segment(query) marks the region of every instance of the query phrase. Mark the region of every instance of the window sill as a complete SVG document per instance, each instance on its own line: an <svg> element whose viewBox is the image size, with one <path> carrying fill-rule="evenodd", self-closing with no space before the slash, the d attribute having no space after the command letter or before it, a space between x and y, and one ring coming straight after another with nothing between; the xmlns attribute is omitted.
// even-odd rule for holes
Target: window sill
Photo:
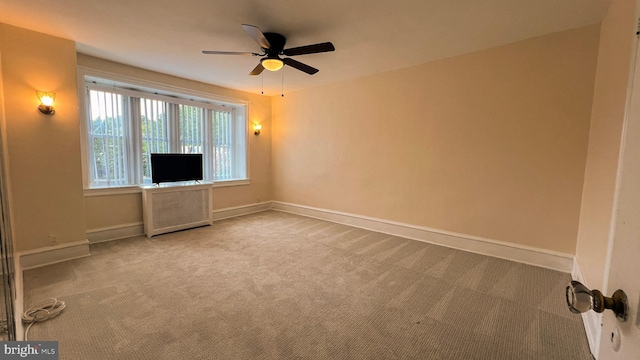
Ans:
<svg viewBox="0 0 640 360"><path fill-rule="evenodd" d="M214 182L212 186L213 187L215 188L220 187L239 186L244 185L249 185L250 183L250 179L243 179L241 180L234 180L222 181Z"/></svg>
<svg viewBox="0 0 640 360"><path fill-rule="evenodd" d="M84 189L84 197L101 196L117 195L130 194L141 193L141 190L139 186L120 186L116 187L106 187L92 188Z"/></svg>
<svg viewBox="0 0 640 360"><path fill-rule="evenodd" d="M84 197L103 196L119 195L130 194L138 194L142 192L141 186L137 185L133 185L129 186L120 186L108 187L92 188L84 189ZM244 179L243 180L239 180L219 181L210 184L214 188L248 185L250 184L250 179Z"/></svg>

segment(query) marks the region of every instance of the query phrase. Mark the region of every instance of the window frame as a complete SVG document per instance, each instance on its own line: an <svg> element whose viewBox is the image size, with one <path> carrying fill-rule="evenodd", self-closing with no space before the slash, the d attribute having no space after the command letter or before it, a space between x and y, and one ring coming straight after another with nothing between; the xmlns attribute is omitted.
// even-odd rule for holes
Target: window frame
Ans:
<svg viewBox="0 0 640 360"><path fill-rule="evenodd" d="M249 121L250 105L248 101L220 96L202 91L165 84L101 70L78 66L78 85L79 117L83 187L85 195L104 195L124 193L129 193L143 184L141 169L142 144L132 137L141 137L140 129L135 129L134 122L130 122L128 130L132 136L128 140L126 144L134 158L127 160L130 180L133 184L125 185L91 186L90 179L88 119L89 103L86 99L87 86L138 98L151 99L169 102L175 105L176 112L179 104L190 106L196 106L211 110L222 110L227 111L233 108L234 125L241 121L244 125L244 134L237 134L244 139L244 160L241 164L245 171L245 177L240 179L208 181L214 187L220 187L244 185L250 184L250 152ZM128 111L136 112L128 104ZM179 135L169 135L177 137L179 142ZM205 167L214 165L204 164Z"/></svg>

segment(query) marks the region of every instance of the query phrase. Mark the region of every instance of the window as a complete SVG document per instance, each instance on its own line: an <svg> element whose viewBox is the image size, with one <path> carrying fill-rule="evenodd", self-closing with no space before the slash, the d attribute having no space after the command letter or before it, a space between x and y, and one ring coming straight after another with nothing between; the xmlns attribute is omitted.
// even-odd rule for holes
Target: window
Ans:
<svg viewBox="0 0 640 360"><path fill-rule="evenodd" d="M124 105L122 95L100 91L92 91L88 100L93 106L90 110L88 129L89 152L91 157L90 176L96 181L96 185L124 185L128 184L126 167L125 144L123 109Z"/></svg>
<svg viewBox="0 0 640 360"><path fill-rule="evenodd" d="M246 129L245 105L239 104L222 104L204 99L194 99L188 96L137 89L121 84L117 86L106 86L93 79L87 78L85 82L85 98L87 111L86 132L86 143L87 183L90 188L151 184L151 174L150 153L203 153L204 180L215 181L247 180Z"/></svg>

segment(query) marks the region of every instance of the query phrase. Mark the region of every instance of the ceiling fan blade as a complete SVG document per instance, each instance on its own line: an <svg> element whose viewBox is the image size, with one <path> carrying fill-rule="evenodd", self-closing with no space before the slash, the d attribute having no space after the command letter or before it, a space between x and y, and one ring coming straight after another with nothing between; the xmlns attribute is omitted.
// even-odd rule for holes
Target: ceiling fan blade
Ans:
<svg viewBox="0 0 640 360"><path fill-rule="evenodd" d="M310 66L290 58L286 58L282 59L285 64L304 72L310 75L312 75L318 72L319 70Z"/></svg>
<svg viewBox="0 0 640 360"><path fill-rule="evenodd" d="M250 76L254 76L259 75L263 72L264 68L260 62L249 74Z"/></svg>
<svg viewBox="0 0 640 360"><path fill-rule="evenodd" d="M244 24L242 24L242 26L247 33L258 43L261 48L266 49L270 49L271 45L264 35L262 31L257 27L252 25Z"/></svg>
<svg viewBox="0 0 640 360"><path fill-rule="evenodd" d="M203 54L207 54L224 55L235 55L254 56L262 56L261 54L249 52L236 52L218 51L202 51Z"/></svg>
<svg viewBox="0 0 640 360"><path fill-rule="evenodd" d="M335 49L334 45L330 42L324 42L326 43L321 43L287 49L283 50L283 55L292 56L310 54L317 53L334 51Z"/></svg>

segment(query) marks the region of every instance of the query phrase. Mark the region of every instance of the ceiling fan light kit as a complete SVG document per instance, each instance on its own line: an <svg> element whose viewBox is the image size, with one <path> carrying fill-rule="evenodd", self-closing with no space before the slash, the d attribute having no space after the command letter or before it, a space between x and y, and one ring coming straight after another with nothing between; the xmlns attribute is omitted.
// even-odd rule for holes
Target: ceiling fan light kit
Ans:
<svg viewBox="0 0 640 360"><path fill-rule="evenodd" d="M281 59L277 58L265 58L261 60L261 64L266 70L273 71L277 71L281 69L284 65L283 61Z"/></svg>
<svg viewBox="0 0 640 360"><path fill-rule="evenodd" d="M257 27L252 25L244 24L241 26L254 40L260 47L263 53L241 52L211 51L203 51L204 54L227 55L260 56L264 56L259 63L249 74L253 76L261 74L264 69L271 71L279 71L285 64L310 75L316 74L319 70L310 66L290 58L280 58L281 55L290 56L304 55L317 53L334 51L335 49L332 43L328 42L309 45L285 49L286 39L282 34L268 32L264 33Z"/></svg>

